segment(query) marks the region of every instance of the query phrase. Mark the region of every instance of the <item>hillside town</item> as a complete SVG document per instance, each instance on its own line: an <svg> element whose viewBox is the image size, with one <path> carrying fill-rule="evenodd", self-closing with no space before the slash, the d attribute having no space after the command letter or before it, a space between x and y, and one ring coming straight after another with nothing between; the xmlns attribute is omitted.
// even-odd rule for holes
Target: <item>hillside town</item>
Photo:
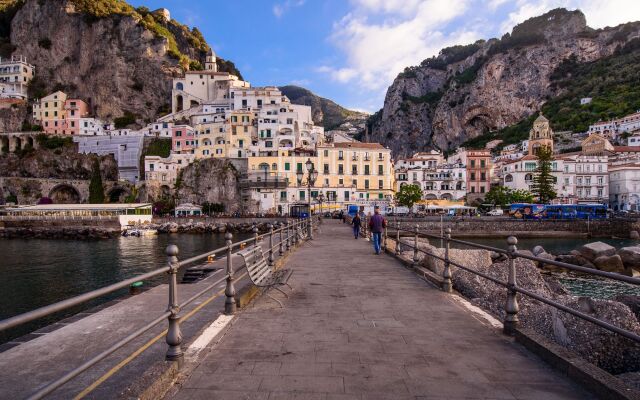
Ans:
<svg viewBox="0 0 640 400"><path fill-rule="evenodd" d="M60 90L33 101L32 117L46 135L72 136L79 152L113 156L117 160L119 177L135 185L144 184L150 200L171 197L180 179L182 169L199 160L217 158L231 161L240 173L244 212L287 214L291 205L302 203L338 208L349 204L395 206L394 194L406 185L418 185L423 195L416 210L427 211L430 204L440 210L453 206L482 205L486 194L496 187L533 192L534 177L538 168L537 150L548 146L553 152L552 172L556 197L553 204L605 204L615 211L637 211L640 205L640 112L617 119L593 124L585 133L562 132L554 133L550 122L542 114L534 121L528 140L496 149L500 141L490 142L485 149L466 149L461 147L449 155L438 150L415 153L412 157L394 160L390 150L377 143L361 142L342 132L327 132L313 123L310 106L294 104L274 86L256 87L232 74L218 71L215 52L209 50L203 70L186 72L173 80L170 113L140 129L115 128L113 121L103 121L91 115L91 105L82 99L72 98ZM5 105L28 101L27 86L35 74L35 68L20 56L0 61L1 85L0 101ZM145 139L156 138L171 141L169 156L145 155L141 163ZM303 176L309 164L316 173L311 180ZM6 151L16 150L5 142Z"/></svg>

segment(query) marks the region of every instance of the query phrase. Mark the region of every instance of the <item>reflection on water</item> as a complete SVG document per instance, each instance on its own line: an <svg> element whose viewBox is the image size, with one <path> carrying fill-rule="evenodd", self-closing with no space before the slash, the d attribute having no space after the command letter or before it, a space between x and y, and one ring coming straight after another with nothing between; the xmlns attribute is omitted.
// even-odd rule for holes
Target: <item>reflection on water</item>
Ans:
<svg viewBox="0 0 640 400"><path fill-rule="evenodd" d="M120 237L111 240L93 241L72 241L37 239L20 239L0 240L0 273L2 277L0 303L0 320L84 293L163 266L166 262L165 249L168 244L176 244L180 251L179 258L187 258L225 245L223 234L175 234L141 237ZM0 333L0 343L29 332L39 327L112 299L128 291L124 290L94 301L80 308L76 308L47 319L18 328L8 333ZM166 281L166 277L160 276L153 282L146 282L148 285ZM234 236L234 241L243 239L248 236L240 234Z"/></svg>

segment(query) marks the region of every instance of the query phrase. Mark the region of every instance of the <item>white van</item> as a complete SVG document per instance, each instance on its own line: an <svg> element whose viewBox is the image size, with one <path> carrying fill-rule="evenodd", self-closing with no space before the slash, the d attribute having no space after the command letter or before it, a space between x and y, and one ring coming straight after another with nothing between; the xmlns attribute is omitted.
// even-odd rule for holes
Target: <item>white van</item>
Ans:
<svg viewBox="0 0 640 400"><path fill-rule="evenodd" d="M493 209L488 212L487 215L492 216L500 216L504 215L504 211L501 209Z"/></svg>

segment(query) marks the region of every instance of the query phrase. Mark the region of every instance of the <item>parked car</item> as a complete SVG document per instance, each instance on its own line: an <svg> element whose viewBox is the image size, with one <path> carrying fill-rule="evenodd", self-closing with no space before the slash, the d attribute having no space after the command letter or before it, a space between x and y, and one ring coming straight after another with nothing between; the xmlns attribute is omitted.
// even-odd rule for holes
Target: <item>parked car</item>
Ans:
<svg viewBox="0 0 640 400"><path fill-rule="evenodd" d="M500 216L504 215L504 211L501 209L494 209L487 212L486 215L491 216Z"/></svg>

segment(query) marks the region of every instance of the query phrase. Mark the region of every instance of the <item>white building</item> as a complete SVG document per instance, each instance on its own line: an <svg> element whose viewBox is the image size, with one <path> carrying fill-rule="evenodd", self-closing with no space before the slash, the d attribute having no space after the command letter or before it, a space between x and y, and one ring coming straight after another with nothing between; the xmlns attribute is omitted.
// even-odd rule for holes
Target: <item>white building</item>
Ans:
<svg viewBox="0 0 640 400"><path fill-rule="evenodd" d="M120 179L125 179L134 183L138 181L140 177L140 158L143 147L143 135L123 135L121 136L108 135L104 136L74 136L73 140L78 144L78 153L91 153L99 155L113 155L118 164L118 170Z"/></svg>
<svg viewBox="0 0 640 400"><path fill-rule="evenodd" d="M459 200L465 198L466 194L466 165L458 158L451 163L445 163L441 151L433 150L428 152L415 153L411 158L398 160L395 167L396 191L406 184L411 184L418 185L423 192L423 199L428 200Z"/></svg>
<svg viewBox="0 0 640 400"><path fill-rule="evenodd" d="M79 129L78 134L85 136L101 136L109 134L106 128L106 124L102 121L98 119L94 118L80 118L78 122L79 122Z"/></svg>
<svg viewBox="0 0 640 400"><path fill-rule="evenodd" d="M620 162L613 162L609 167L609 188L610 192L609 203L610 207L615 210L640 211L640 162L628 161L622 161Z"/></svg>
<svg viewBox="0 0 640 400"><path fill-rule="evenodd" d="M11 59L4 60L0 59L0 98L10 98L24 100L28 99L28 84L33 79L35 71L35 67L27 62L25 57L19 56L12 56Z"/></svg>
<svg viewBox="0 0 640 400"><path fill-rule="evenodd" d="M191 154L170 154L169 157L164 158L157 156L145 156L144 165L145 163L145 181L148 187L152 186L156 186L159 188L163 186L167 186L167 192L175 185L179 171L190 164L196 158Z"/></svg>

